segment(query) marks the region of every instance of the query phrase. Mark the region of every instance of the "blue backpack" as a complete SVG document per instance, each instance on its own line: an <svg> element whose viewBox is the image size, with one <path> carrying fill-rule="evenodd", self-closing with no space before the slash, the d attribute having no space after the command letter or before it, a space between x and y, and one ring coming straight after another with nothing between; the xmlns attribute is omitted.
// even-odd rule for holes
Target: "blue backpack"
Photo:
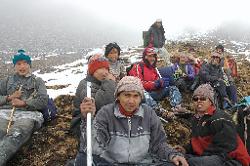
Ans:
<svg viewBox="0 0 250 166"><path fill-rule="evenodd" d="M48 122L54 120L56 117L58 112L57 107L56 107L52 98L49 98L48 101L46 108L42 109L41 112L43 114L44 122Z"/></svg>
<svg viewBox="0 0 250 166"><path fill-rule="evenodd" d="M44 109L43 109L39 111L43 114L44 122L48 122L54 120L56 117L58 113L58 111L56 105L55 106L54 102L52 98L49 98L46 106ZM34 85L35 83L34 87L36 87L36 76L32 77L34 80Z"/></svg>

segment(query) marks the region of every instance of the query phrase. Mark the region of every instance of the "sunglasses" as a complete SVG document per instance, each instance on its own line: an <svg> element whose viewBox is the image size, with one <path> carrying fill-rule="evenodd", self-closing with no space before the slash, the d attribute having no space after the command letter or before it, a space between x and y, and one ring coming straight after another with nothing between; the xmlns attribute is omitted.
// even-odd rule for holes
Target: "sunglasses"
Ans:
<svg viewBox="0 0 250 166"><path fill-rule="evenodd" d="M206 101L207 99L207 98L203 96L204 97L200 97L196 96L191 99L196 102L199 100L200 101Z"/></svg>

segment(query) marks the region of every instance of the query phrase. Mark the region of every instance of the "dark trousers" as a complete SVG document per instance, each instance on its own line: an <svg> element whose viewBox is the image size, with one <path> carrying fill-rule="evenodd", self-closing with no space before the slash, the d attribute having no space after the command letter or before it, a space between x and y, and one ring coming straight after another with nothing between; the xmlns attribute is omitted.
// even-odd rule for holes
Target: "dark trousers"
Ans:
<svg viewBox="0 0 250 166"><path fill-rule="evenodd" d="M213 155L211 156L189 156L187 157L189 165L190 166L241 166L241 163L235 160L226 160L221 157L217 155Z"/></svg>
<svg viewBox="0 0 250 166"><path fill-rule="evenodd" d="M22 119L15 121L13 125L11 127L8 134L6 134L6 132L8 121L4 119L0 118L0 123L1 121L0 128L0 165L5 165L8 160L28 141L31 136L31 135L33 132L34 127L35 123L34 120L30 119Z"/></svg>
<svg viewBox="0 0 250 166"><path fill-rule="evenodd" d="M172 86L164 88L159 91L153 91L149 92L150 96L156 101L161 101L165 99L163 98L169 97L170 104L173 108L174 107L177 105L181 104L182 98L182 96L179 90L176 86Z"/></svg>
<svg viewBox="0 0 250 166"><path fill-rule="evenodd" d="M184 78L179 78L179 79L175 81L175 84L180 91L183 92L187 92L191 90L191 86L193 85L194 81L195 80L191 80Z"/></svg>
<svg viewBox="0 0 250 166"><path fill-rule="evenodd" d="M87 154L84 152L79 152L76 157L75 162L75 166L80 166L87 165ZM108 162L104 159L96 155L93 155L93 165L96 166L111 166L112 164Z"/></svg>
<svg viewBox="0 0 250 166"><path fill-rule="evenodd" d="M233 103L231 104L236 104L237 102L237 90L235 85L226 86L224 82L222 81L221 81L216 85L218 86L214 85L214 86L216 90L219 94L220 100L223 101L224 99L225 98L231 99L229 100Z"/></svg>
<svg viewBox="0 0 250 166"><path fill-rule="evenodd" d="M232 104L236 104L237 102L237 90L235 85L229 85L231 86L227 86L226 89L228 95L230 100L231 100Z"/></svg>
<svg viewBox="0 0 250 166"><path fill-rule="evenodd" d="M130 164L126 163L112 164L108 162L104 159L96 155L93 155L93 166L173 166L175 165L166 161L162 161L158 162L158 161L154 163L144 164ZM75 162L75 166L79 166L88 165L86 164L87 162L87 157L86 153L82 152L79 152L76 157Z"/></svg>

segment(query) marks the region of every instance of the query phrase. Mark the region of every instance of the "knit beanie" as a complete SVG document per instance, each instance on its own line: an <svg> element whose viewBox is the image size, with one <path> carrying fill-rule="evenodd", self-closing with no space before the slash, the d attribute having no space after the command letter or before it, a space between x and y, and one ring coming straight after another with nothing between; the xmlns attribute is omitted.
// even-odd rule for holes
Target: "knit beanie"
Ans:
<svg viewBox="0 0 250 166"><path fill-rule="evenodd" d="M101 68L105 68L109 70L109 63L107 58L99 56L95 56L95 55L89 59L88 66L88 73L91 75L93 75L96 70Z"/></svg>
<svg viewBox="0 0 250 166"><path fill-rule="evenodd" d="M194 90L193 97L196 96L202 96L206 97L211 101L213 105L215 105L214 96L215 94L213 89L210 84L204 84L200 85L195 91Z"/></svg>
<svg viewBox="0 0 250 166"><path fill-rule="evenodd" d="M14 56L12 60L14 65L15 66L18 61L22 60L26 61L31 67L31 60L30 56L26 55L24 50L21 49L17 51L19 52L15 55Z"/></svg>
<svg viewBox="0 0 250 166"><path fill-rule="evenodd" d="M116 98L121 92L126 91L137 91L141 96L143 99L143 93L144 93L143 91L144 89L140 79L136 77L132 76L126 76L124 77L119 81L114 94Z"/></svg>

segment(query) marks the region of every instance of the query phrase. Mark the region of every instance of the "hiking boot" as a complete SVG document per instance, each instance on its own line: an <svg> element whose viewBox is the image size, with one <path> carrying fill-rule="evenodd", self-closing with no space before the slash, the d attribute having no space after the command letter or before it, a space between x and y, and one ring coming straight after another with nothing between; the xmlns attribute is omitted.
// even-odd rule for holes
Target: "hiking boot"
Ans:
<svg viewBox="0 0 250 166"><path fill-rule="evenodd" d="M180 105L178 105L174 108L171 109L175 112L174 113L175 117L182 118L186 118L186 119L191 117L191 116L195 113L191 112L185 108Z"/></svg>
<svg viewBox="0 0 250 166"><path fill-rule="evenodd" d="M228 109L230 107L228 102L225 100L223 102L223 109Z"/></svg>
<svg viewBox="0 0 250 166"><path fill-rule="evenodd" d="M176 113L180 113L189 112L186 108L182 107L180 103L179 105L176 106L170 109L172 110Z"/></svg>
<svg viewBox="0 0 250 166"><path fill-rule="evenodd" d="M224 98L223 105L222 104L223 109L227 109L232 107L232 103L231 102L228 98Z"/></svg>

